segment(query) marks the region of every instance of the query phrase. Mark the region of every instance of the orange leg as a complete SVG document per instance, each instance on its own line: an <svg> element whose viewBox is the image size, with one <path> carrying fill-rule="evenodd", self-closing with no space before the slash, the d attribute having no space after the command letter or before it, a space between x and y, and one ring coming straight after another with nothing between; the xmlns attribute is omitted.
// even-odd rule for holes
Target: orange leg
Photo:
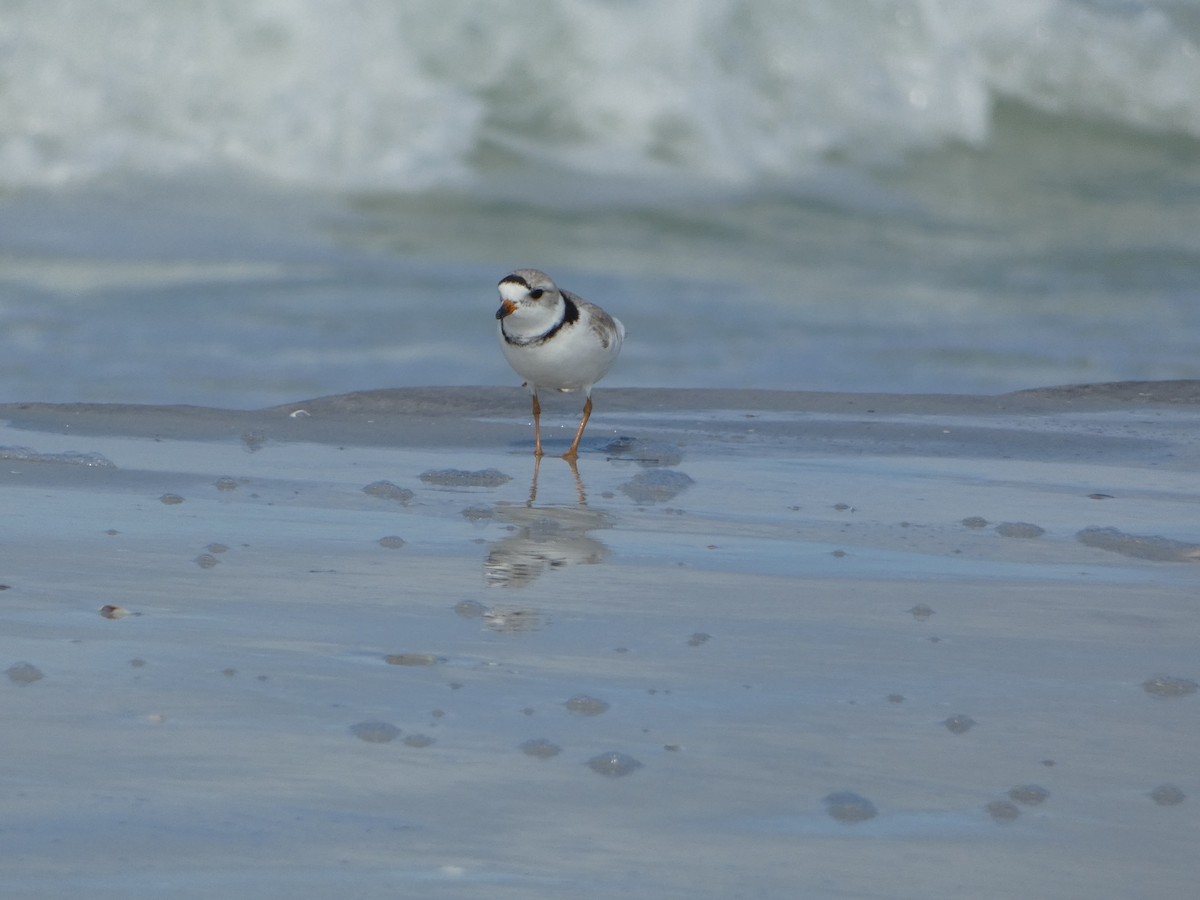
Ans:
<svg viewBox="0 0 1200 900"><path fill-rule="evenodd" d="M578 455L578 447L581 441L583 434L592 412L592 398L588 396L584 406L582 419L573 442L569 450L563 454L562 458L572 461L576 460Z"/></svg>
<svg viewBox="0 0 1200 900"><path fill-rule="evenodd" d="M539 458L543 456L543 452L540 431L540 421L541 409L536 391L532 395L532 411L534 419L535 431L535 456Z"/></svg>

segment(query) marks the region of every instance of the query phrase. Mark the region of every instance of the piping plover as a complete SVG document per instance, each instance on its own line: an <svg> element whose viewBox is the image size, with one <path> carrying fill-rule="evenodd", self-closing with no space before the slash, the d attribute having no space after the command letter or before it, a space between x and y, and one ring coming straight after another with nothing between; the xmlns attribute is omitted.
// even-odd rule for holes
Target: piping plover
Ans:
<svg viewBox="0 0 1200 900"><path fill-rule="evenodd" d="M525 385L531 392L535 431L535 456L542 457L538 390L584 391L586 398L581 421L573 442L563 458L574 461L577 457L579 445L592 411L591 388L608 372L620 352L625 332L622 323L597 306L568 291L559 289L547 274L534 269L518 269L503 278L497 285L502 301L496 315L501 346L509 363L525 380Z"/></svg>

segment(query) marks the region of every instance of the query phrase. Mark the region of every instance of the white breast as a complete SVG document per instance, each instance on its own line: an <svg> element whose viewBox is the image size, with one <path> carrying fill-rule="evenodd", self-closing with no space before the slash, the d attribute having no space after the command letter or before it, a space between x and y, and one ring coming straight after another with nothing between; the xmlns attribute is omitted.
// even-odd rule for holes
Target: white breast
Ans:
<svg viewBox="0 0 1200 900"><path fill-rule="evenodd" d="M612 319L613 329L607 328L607 322L594 321L586 308L581 308L579 319L566 325L545 341L522 346L509 344L501 333L501 342L506 358L517 373L533 388L565 391L588 390L607 373L619 354L624 336L624 328L618 320Z"/></svg>

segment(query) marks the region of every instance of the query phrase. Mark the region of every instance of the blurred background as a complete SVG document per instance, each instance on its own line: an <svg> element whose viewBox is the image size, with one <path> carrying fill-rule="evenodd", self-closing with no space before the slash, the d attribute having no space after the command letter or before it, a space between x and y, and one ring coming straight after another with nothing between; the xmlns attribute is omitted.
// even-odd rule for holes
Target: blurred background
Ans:
<svg viewBox="0 0 1200 900"><path fill-rule="evenodd" d="M0 401L112 401L253 407L360 389L422 385L516 384L495 340L496 282L512 268L534 266L622 318L630 336L608 385L982 393L1093 380L1200 378L1200 2L1181 0L176 0L0 0Z"/></svg>

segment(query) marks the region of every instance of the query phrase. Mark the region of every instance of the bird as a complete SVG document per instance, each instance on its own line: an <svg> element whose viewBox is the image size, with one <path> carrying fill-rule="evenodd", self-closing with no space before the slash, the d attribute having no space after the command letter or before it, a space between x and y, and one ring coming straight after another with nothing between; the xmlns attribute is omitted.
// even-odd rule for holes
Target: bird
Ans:
<svg viewBox="0 0 1200 900"><path fill-rule="evenodd" d="M517 269L501 279L497 286L502 301L496 313L499 340L506 359L531 392L535 432L535 457L543 457L540 427L539 391L584 392L586 398L581 421L571 446L561 457L573 463L577 459L579 445L592 412L592 387L610 371L621 350L625 334L624 325L600 307L568 291L560 289L548 275L536 269Z"/></svg>

